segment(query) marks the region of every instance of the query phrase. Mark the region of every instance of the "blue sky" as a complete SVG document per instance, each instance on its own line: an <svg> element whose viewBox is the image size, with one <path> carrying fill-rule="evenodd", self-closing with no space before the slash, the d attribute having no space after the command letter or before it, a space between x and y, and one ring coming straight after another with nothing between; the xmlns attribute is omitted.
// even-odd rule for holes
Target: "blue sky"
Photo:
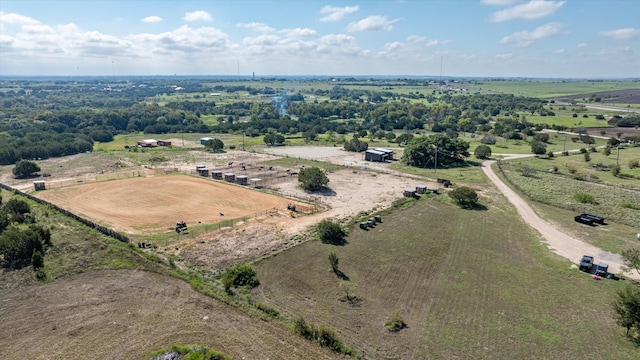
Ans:
<svg viewBox="0 0 640 360"><path fill-rule="evenodd" d="M264 0L154 1L116 0L111 1L71 0L63 1L1 0L0 5L0 75L238 75L324 75L405 75L428 76L439 75L442 59L442 75L449 76L600 78L640 77L640 0L459 0L315 1Z"/></svg>

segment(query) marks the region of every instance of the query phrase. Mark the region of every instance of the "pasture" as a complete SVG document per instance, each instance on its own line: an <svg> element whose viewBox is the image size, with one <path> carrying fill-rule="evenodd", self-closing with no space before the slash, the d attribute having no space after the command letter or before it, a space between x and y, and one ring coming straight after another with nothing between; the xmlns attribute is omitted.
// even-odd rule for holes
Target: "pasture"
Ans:
<svg viewBox="0 0 640 360"><path fill-rule="evenodd" d="M610 303L612 294L623 282L606 281L596 282L570 265L568 261L550 253L532 228L527 227L501 195L492 188L483 189L482 202L488 210L466 211L437 200L420 199L412 206L384 214L382 223L367 232L352 226L345 246L331 246L315 241L305 243L255 264L262 284L252 292L260 301L276 308L286 317L301 315L309 322L327 325L337 330L341 339L370 358L380 359L523 358L570 358L579 353L595 358L635 359L640 355L640 350L624 339L623 333L612 318ZM332 250L339 258L339 268L349 280L345 281L356 301L346 301L340 278L333 274L327 256ZM397 333L390 333L382 326L386 318L397 311L408 326Z"/></svg>
<svg viewBox="0 0 640 360"><path fill-rule="evenodd" d="M212 224L230 218L252 217L275 209L283 211L291 200L242 187L184 175L166 175L101 182L48 190L37 193L37 196L77 213L125 232L135 234L167 232L172 229L176 222L183 220L192 226L197 223Z"/></svg>
<svg viewBox="0 0 640 360"><path fill-rule="evenodd" d="M631 89L636 89L640 88L640 84L636 81L592 81L540 80L518 81L479 81L464 82L464 84L469 86L471 90L475 90L480 89L486 91L491 91L522 96L527 96L545 98L551 98L569 95L593 93L605 91Z"/></svg>

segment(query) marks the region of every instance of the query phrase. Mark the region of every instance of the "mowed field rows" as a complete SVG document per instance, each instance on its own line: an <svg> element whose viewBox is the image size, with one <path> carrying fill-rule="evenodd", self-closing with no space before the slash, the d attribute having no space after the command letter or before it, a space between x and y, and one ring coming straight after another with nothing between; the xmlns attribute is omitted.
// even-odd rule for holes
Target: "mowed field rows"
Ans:
<svg viewBox="0 0 640 360"><path fill-rule="evenodd" d="M489 190L483 200L489 209L482 211L469 211L435 200L422 199L412 206L385 216L382 223L367 232L353 227L344 246L325 245L317 241L303 244L258 263L257 268L261 285L253 291L260 300L277 308L286 316L302 315L307 321L335 328L344 341L371 358L407 359L540 358L573 358L578 354L587 354L587 358L637 359L640 355L640 350L627 342L613 319L610 303L615 289L623 285L623 281L594 281L548 250L533 229L528 228L501 196ZM331 271L327 256L332 250L339 256L339 269L349 278L347 282L358 299L353 305L339 299L345 295L339 287L340 281ZM383 325L386 318L397 311L409 326L397 333L388 333Z"/></svg>
<svg viewBox="0 0 640 360"><path fill-rule="evenodd" d="M87 184L38 192L37 196L77 213L129 233L158 232L165 231L175 225L176 221L185 221L190 225L199 222L212 224L224 219L251 216L275 208L280 210L285 209L290 200L242 187L185 175L168 175L142 178L135 178Z"/></svg>
<svg viewBox="0 0 640 360"><path fill-rule="evenodd" d="M74 275L45 284L0 292L0 348L3 359L146 359L151 351L161 348L168 348L173 344L200 344L223 351L236 359L332 359L340 357L330 351L295 335L282 324L272 321L263 321L197 292L186 281L149 272L129 270L95 271Z"/></svg>

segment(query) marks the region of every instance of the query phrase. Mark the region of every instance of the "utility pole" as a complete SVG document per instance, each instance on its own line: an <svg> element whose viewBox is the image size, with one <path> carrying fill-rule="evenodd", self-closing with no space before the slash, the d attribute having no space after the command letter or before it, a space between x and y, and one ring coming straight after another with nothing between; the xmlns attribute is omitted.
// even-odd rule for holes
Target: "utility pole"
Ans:
<svg viewBox="0 0 640 360"><path fill-rule="evenodd" d="M243 130L242 136L243 134L242 143L242 151L245 151L245 131Z"/></svg>
<svg viewBox="0 0 640 360"><path fill-rule="evenodd" d="M437 156L438 154L437 145L433 145L435 146L435 156L434 169L434 173L438 172L437 171Z"/></svg>

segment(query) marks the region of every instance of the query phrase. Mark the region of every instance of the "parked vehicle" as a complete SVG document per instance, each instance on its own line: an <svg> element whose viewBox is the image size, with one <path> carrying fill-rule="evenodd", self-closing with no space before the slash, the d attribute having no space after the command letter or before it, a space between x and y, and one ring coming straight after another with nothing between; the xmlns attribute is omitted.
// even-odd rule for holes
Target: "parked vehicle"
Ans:
<svg viewBox="0 0 640 360"><path fill-rule="evenodd" d="M593 262L594 258L592 256L584 255L581 260L579 265L579 269L582 271L588 272L590 273L593 267Z"/></svg>

